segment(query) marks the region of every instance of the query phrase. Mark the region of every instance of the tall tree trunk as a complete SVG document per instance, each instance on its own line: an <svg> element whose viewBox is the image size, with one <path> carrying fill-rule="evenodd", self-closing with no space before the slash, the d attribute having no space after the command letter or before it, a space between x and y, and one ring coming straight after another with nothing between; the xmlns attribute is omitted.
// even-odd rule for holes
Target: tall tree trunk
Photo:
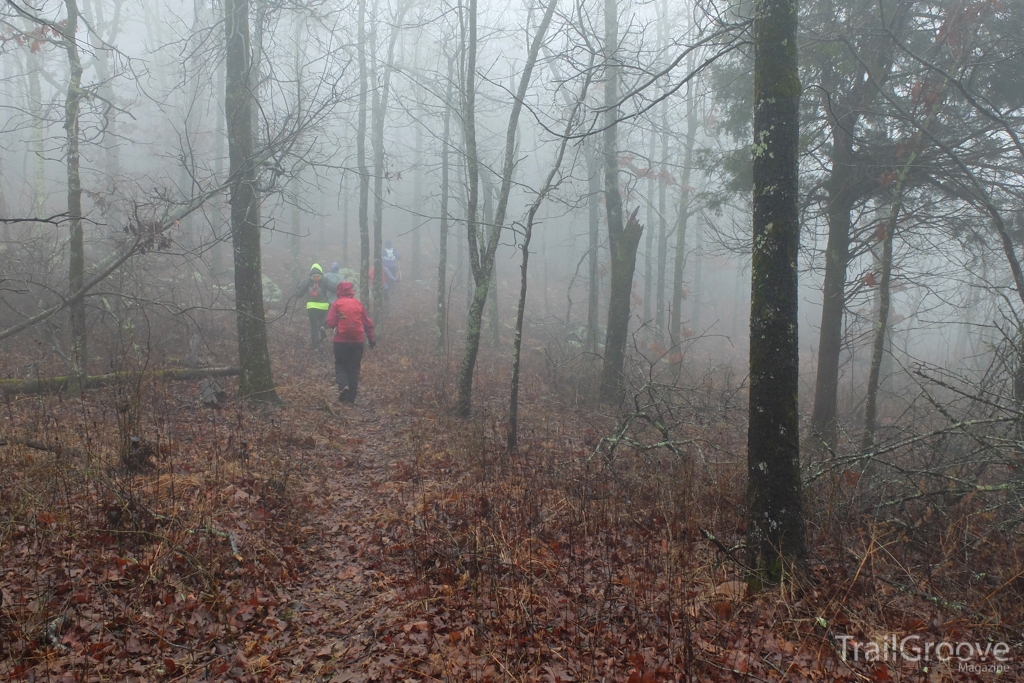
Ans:
<svg viewBox="0 0 1024 683"><path fill-rule="evenodd" d="M854 152L854 135L862 112L869 109L880 89L891 73L895 40L912 15L910 2L898 2L888 14L888 25L873 34L861 50L865 67L854 81L845 99L841 94L841 84L834 82L835 69L827 69L823 89L827 94L823 109L829 116L831 143L829 176L825 184L827 197L825 210L829 233L826 248L822 314L819 335L818 358L811 428L818 442L828 448L835 448L838 434L837 404L843 323L845 313L847 272L852 234L851 214L858 200L877 189L877 170L874 159L859 160ZM823 13L831 10L824 3L820 8Z"/></svg>
<svg viewBox="0 0 1024 683"><path fill-rule="evenodd" d="M644 325L649 325L656 314L656 308L652 305L655 291L654 266L655 262L654 247L654 239L656 231L648 229L645 240L643 313L642 321ZM655 128L652 122L650 131L649 148L649 157L647 173L647 191L645 216L649 227L656 225L657 218L654 205L655 187L655 179L654 174L656 150L657 149ZM657 335L656 331L650 336L656 339Z"/></svg>
<svg viewBox="0 0 1024 683"><path fill-rule="evenodd" d="M302 244L302 218L298 198L302 190L300 170L291 180L292 192L291 219L290 223L292 232L290 241L291 253L291 281L298 281L305 273L305 264L300 263ZM296 120L301 120L304 103L303 82L303 45L305 30L304 14L300 12L294 17L293 36L294 63L293 68L296 81L295 90L296 103L295 108Z"/></svg>
<svg viewBox="0 0 1024 683"><path fill-rule="evenodd" d="M373 285L373 295L374 309L381 314L378 324L384 322L384 291L385 277L382 266L384 197L385 161L384 134L390 91L390 82L393 71L394 55L406 6L406 2L399 2L394 23L391 28L385 63L378 82L378 64L376 58L376 40L371 38L370 47L373 58L372 78L374 83L372 118L372 144L374 155L374 192L373 259L375 274ZM376 36L378 24L375 19L372 35Z"/></svg>
<svg viewBox="0 0 1024 683"><path fill-rule="evenodd" d="M444 106L441 160L441 191L439 226L439 250L437 304L437 352L440 356L447 347L448 337L447 283L447 269L449 201L450 188L449 184L449 148L451 141L450 118L451 120L455 57L451 56L448 62L448 74Z"/></svg>
<svg viewBox="0 0 1024 683"><path fill-rule="evenodd" d="M30 211L30 216L37 216L43 212L46 192L44 149L43 139L45 122L39 73L42 67L41 55L37 53L30 53L27 59L28 83L28 106L32 119L32 130L29 143L29 153L32 159L32 173L31 196L32 205Z"/></svg>
<svg viewBox="0 0 1024 683"><path fill-rule="evenodd" d="M225 66L221 64L216 67L216 96L220 105L219 110L215 116L216 121L215 130L215 154L214 169L218 184L225 181L225 160L227 156L226 109L224 96L226 91L225 74ZM224 258L223 235L222 229L227 222L225 215L225 204L222 197L218 197L211 223L211 227L214 243L211 252L211 268L214 278L219 278L224 272Z"/></svg>
<svg viewBox="0 0 1024 683"><path fill-rule="evenodd" d="M585 349L590 352L596 352L599 338L599 320L600 310L599 297L600 289L598 273L599 230L600 224L599 208L600 180L601 167L595 142L589 139L585 145L587 159L588 189L588 290L587 326L586 331Z"/></svg>
<svg viewBox="0 0 1024 683"><path fill-rule="evenodd" d="M278 401L274 386L269 355L263 303L259 201L256 169L254 165L254 107L251 72L254 67L250 60L249 0L226 0L226 81L225 104L227 122L230 174L233 179L230 192L231 219L240 375L240 394L245 397L274 402Z"/></svg>
<svg viewBox="0 0 1024 683"><path fill-rule="evenodd" d="M414 174L414 205L412 233L411 277L414 283L422 278L421 271L421 241L420 218L418 214L421 210L422 202L423 174L422 166L424 161L423 144L423 132L422 127L417 121L416 125L415 144L416 164Z"/></svg>
<svg viewBox="0 0 1024 683"><path fill-rule="evenodd" d="M69 283L71 292L78 292L84 284L85 270L84 235L82 219L82 191L80 171L80 105L82 97L81 80L83 71L76 38L79 15L76 0L65 0L67 20L63 28L62 42L67 54L69 66L69 79L65 102L65 126L67 145L67 201L70 237L69 244ZM81 396L87 374L87 333L85 299L76 302L70 306L70 317L72 340L72 370L68 393L73 396Z"/></svg>
<svg viewBox="0 0 1024 683"><path fill-rule="evenodd" d="M356 139L357 167L359 175L359 199L358 216L360 236L360 299L369 306L370 300L370 289L371 285L369 276L371 252L370 247L370 236L368 212L369 196L369 172L366 161L367 104L368 72L367 63L366 0L359 0L357 26L359 83L358 92Z"/></svg>
<svg viewBox="0 0 1024 683"><path fill-rule="evenodd" d="M660 105L660 130L661 150L658 177L658 250L655 328L659 343L663 343L665 337L666 283L669 236L667 226L667 189L669 145L668 110L668 93L664 92L665 98ZM668 10L667 1L660 4L658 26L659 50L663 55L668 43ZM653 224L648 222L648 230L653 233Z"/></svg>
<svg viewBox="0 0 1024 683"><path fill-rule="evenodd" d="M347 174L343 172L340 183L340 190L342 197L342 262L346 268L350 267L349 236L350 238L350 190L347 186ZM323 195L321 195L321 202L323 199Z"/></svg>
<svg viewBox="0 0 1024 683"><path fill-rule="evenodd" d="M691 328L695 335L702 335L703 331L701 320L702 305L701 296L702 292L703 262L704 258L702 245L703 241L703 232L702 227L699 222L694 228L694 244L691 252L693 256L694 268L691 296Z"/></svg>
<svg viewBox="0 0 1024 683"><path fill-rule="evenodd" d="M877 401L883 357L888 333L888 325L891 297L891 279L894 235L898 219L898 212L902 204L898 198L890 208L890 215L885 224L885 231L882 241L882 254L879 263L880 270L877 317L872 342L872 351L867 390L861 451L867 453L874 449L877 412Z"/></svg>
<svg viewBox="0 0 1024 683"><path fill-rule="evenodd" d="M667 230L666 211L666 184L668 152L667 105L667 98L663 103L661 121L661 152L660 167L658 177L658 250L655 328L659 342L663 342L665 326L665 304L668 246L669 235ZM649 230L653 231L653 226L649 225Z"/></svg>
<svg viewBox="0 0 1024 683"><path fill-rule="evenodd" d="M853 128L856 124L857 115L849 113L833 122L830 178L825 186L828 193L826 215L829 231L825 255L825 271L823 287L823 303L819 339L815 395L811 421L812 431L821 442L830 448L835 446L837 434L837 403L843 320L845 312L845 291L851 234L851 214L855 199L850 170L853 160Z"/></svg>
<svg viewBox="0 0 1024 683"><path fill-rule="evenodd" d="M529 246L531 242L536 215L546 197L551 190L564 158L564 153L581 104L585 100L590 81L589 75L584 83L580 96L572 106L555 160L538 194L528 212L521 249L522 253L520 290L513 342L513 360L509 410L509 421L506 445L508 451L516 450L518 443L518 404L523 326L528 287ZM545 279L545 299L546 297L546 277Z"/></svg>
<svg viewBox="0 0 1024 683"><path fill-rule="evenodd" d="M120 172L120 149L114 105L116 97L112 84L109 53L105 46L115 43L119 30L122 0L115 0L114 11L109 24L105 20L103 10L103 2L97 0L90 13L88 1L83 4L84 13L89 19L91 26L91 35L94 40L90 40L95 55L94 63L99 81L99 92L104 101L103 126L101 141L104 151L104 170L108 199L99 205L109 230L118 230L123 228L123 220L118 201L115 200Z"/></svg>
<svg viewBox="0 0 1024 683"><path fill-rule="evenodd" d="M617 53L618 37L617 0L604 0L605 110L603 142L604 183L611 264L611 277L606 338L601 385L601 397L604 402L616 403L621 400L625 354L628 337L633 276L635 271L637 249L643 232L643 226L636 218L636 209L624 226L622 201L619 188L617 135L619 66Z"/></svg>
<svg viewBox="0 0 1024 683"><path fill-rule="evenodd" d="M692 157L698 123L695 101L693 80L688 85L686 105L687 111L683 166L680 181L680 197L675 229L676 242L675 246L670 331L670 343L674 349L682 342L682 319L681 314L687 226L691 208L690 204L692 197L690 189L691 171L693 164Z"/></svg>
<svg viewBox="0 0 1024 683"><path fill-rule="evenodd" d="M496 348L499 343L499 319L497 266L495 265L490 280L488 290L488 329L489 337L488 341L491 346ZM484 188L484 224L490 227L495 219L493 211L493 194L491 185L486 180L486 176L482 176Z"/></svg>
<svg viewBox="0 0 1024 683"><path fill-rule="evenodd" d="M749 516L747 547L759 581L777 582L806 556L806 545L799 461L799 428L798 395L799 373L798 304L799 190L798 181L799 111L800 85L797 63L797 9L795 0L760 0L754 22L755 60L754 75L753 232L748 449L748 494Z"/></svg>
<svg viewBox="0 0 1024 683"><path fill-rule="evenodd" d="M470 208L467 240L475 287L468 317L466 347L458 383L458 395L455 412L461 416L468 416L471 408L472 382L479 346L483 311L492 277L495 255L500 239L512 183L515 160L518 123L529 82L556 5L557 0L550 0L532 41L510 114L506 133L504 161L501 176L501 184L495 216L485 235L479 235L476 220L478 181L478 169L475 128L475 83L477 0L469 0L469 43L466 82L467 105L464 116L470 184Z"/></svg>

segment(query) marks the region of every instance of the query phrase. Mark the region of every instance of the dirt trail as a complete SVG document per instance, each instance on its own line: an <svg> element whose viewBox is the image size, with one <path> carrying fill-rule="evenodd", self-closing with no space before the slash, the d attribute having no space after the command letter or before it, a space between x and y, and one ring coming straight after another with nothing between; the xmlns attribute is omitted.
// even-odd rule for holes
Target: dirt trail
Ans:
<svg viewBox="0 0 1024 683"><path fill-rule="evenodd" d="M333 360L329 353L318 356L290 378L291 389L306 395L295 402L313 403L321 414L317 419L317 438L329 442L328 455L320 464L322 475L304 484L315 505L312 521L316 528L306 548L311 560L299 582L289 588L294 597L295 617L288 622L298 646L288 677L306 680L347 681L406 680L401 659L410 652L396 647L410 619L407 587L417 582L402 552L392 553L402 529L410 522L400 482L392 481L396 464L412 455L409 436L414 417L407 397L418 393L410 385L423 377L411 372L413 355L423 351L412 344L394 343L408 338L397 315L385 328L384 339L364 355L360 392L356 406L340 405L333 382ZM281 392L288 401L289 388ZM407 300L402 308L415 306Z"/></svg>

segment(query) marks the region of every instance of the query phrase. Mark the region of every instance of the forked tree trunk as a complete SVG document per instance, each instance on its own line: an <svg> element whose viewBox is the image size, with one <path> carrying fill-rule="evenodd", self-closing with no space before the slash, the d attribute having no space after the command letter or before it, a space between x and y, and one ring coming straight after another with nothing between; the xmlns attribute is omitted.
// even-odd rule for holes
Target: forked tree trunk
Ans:
<svg viewBox="0 0 1024 683"><path fill-rule="evenodd" d="M812 433L828 447L835 447L837 435L837 402L839 378L839 364L842 346L842 328L845 311L846 284L851 236L851 212L856 198L849 171L853 157L852 127L856 124L856 116L852 113L834 121L830 177L826 185L829 195L826 208L826 214L829 231L825 255L825 271L823 287L823 298L814 404L811 419Z"/></svg>
<svg viewBox="0 0 1024 683"><path fill-rule="evenodd" d="M261 259L261 228L258 216L259 201L256 170L254 166L254 138L253 131L254 105L251 84L251 74L248 0L226 0L226 90L225 95L230 171L232 181L230 193L233 254L241 396L266 401L278 401L274 386L267 341L266 321L264 316Z"/></svg>
<svg viewBox="0 0 1024 683"><path fill-rule="evenodd" d="M800 84L797 66L797 10L795 0L762 0L758 5L754 25L755 57L754 78L753 231L748 450L748 495L749 515L747 548L758 582L777 582L807 555L799 462L799 425L798 398L799 372L798 303L799 191L798 182L799 110Z"/></svg>
<svg viewBox="0 0 1024 683"><path fill-rule="evenodd" d="M828 94L824 109L829 116L831 143L829 176L825 183L826 199L826 218L829 232L826 246L822 314L819 334L818 357L811 425L812 433L819 445L834 449L838 435L837 403L843 323L845 313L847 272L852 235L851 214L858 200L877 189L877 170L872 159L858 159L854 152L854 133L858 126L861 113L869 108L891 73L895 36L899 35L911 15L911 3L901 2L889 14L886 30L877 32L865 54L866 66L861 78L855 80L847 97L841 97L839 85L826 76L823 90ZM828 11L827 5L821 5L821 11Z"/></svg>
<svg viewBox="0 0 1024 683"><path fill-rule="evenodd" d="M467 103L464 115L470 183L470 205L467 240L475 284L468 320L467 341L458 383L458 394L455 412L462 417L470 414L473 376L480 343L482 317L493 272L494 259L500 238L512 184L516 150L516 134L525 96L539 52L556 6L557 0L549 0L543 17L533 38L520 80L506 130L505 153L501 176L501 186L494 218L485 235L480 235L476 221L478 185L478 170L475 128L476 6L478 0L469 0L469 43L466 82Z"/></svg>
<svg viewBox="0 0 1024 683"><path fill-rule="evenodd" d="M608 228L611 274L606 338L601 383L601 400L617 404L621 399L625 353L628 337L633 276L635 271L637 250L644 228L636 218L636 209L624 226L622 202L619 188L617 135L619 66L617 53L618 35L617 0L604 0L605 106L603 163L605 199Z"/></svg>

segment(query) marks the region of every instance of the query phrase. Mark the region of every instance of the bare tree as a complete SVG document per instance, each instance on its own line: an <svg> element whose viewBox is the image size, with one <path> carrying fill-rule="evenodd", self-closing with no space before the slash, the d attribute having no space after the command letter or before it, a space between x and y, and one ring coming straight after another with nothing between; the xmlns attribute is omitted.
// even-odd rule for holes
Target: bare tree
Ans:
<svg viewBox="0 0 1024 683"><path fill-rule="evenodd" d="M467 225L469 253L475 287L469 313L466 347L458 382L458 395L455 411L457 415L468 416L471 408L472 382L480 341L482 317L493 272L495 255L500 239L513 178L516 150L516 136L519 118L535 64L553 15L558 0L548 0L544 15L534 34L515 96L506 131L505 152L501 175L501 184L496 211L486 234L480 234L477 222L477 205L479 189L479 177L475 127L475 81L477 38L476 0L470 0L469 11L468 57L466 79L466 103L464 113L464 126L466 130L466 154L469 167L469 207Z"/></svg>

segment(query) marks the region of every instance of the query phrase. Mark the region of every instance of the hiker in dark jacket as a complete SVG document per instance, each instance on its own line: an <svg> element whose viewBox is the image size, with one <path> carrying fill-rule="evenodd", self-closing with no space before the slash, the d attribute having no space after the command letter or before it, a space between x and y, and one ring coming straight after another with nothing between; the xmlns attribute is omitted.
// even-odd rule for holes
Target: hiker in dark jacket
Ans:
<svg viewBox="0 0 1024 683"><path fill-rule="evenodd" d="M375 347L374 324L367 314L363 305L354 297L354 286L352 282L344 281L337 286L337 298L327 313L326 325L327 329L337 329L333 338L335 361L335 376L339 389L339 401L350 404L355 402L359 382L361 362L364 351L364 344L367 343L371 349Z"/></svg>
<svg viewBox="0 0 1024 683"><path fill-rule="evenodd" d="M326 335L324 325L330 305L330 292L328 288L328 284L324 279L322 267L315 262L311 268L308 280L296 290L295 297L305 300L310 324L310 342L313 350L319 350Z"/></svg>

